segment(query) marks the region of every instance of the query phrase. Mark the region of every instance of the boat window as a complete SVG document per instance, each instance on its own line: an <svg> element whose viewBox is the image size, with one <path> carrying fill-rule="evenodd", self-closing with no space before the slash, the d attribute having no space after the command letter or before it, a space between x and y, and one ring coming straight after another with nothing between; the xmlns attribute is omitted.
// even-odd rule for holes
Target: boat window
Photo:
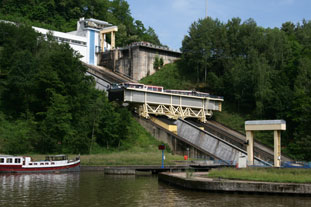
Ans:
<svg viewBox="0 0 311 207"><path fill-rule="evenodd" d="M32 165L32 163L29 163L29 165Z"/></svg>
<svg viewBox="0 0 311 207"><path fill-rule="evenodd" d="M15 158L15 163L21 163L21 159L19 158Z"/></svg>
<svg viewBox="0 0 311 207"><path fill-rule="evenodd" d="M7 158L7 163L12 163L13 162L12 158Z"/></svg>
<svg viewBox="0 0 311 207"><path fill-rule="evenodd" d="M0 163L4 163L4 158L0 158Z"/></svg>
<svg viewBox="0 0 311 207"><path fill-rule="evenodd" d="M50 164L54 165L56 163L53 162Z"/></svg>
<svg viewBox="0 0 311 207"><path fill-rule="evenodd" d="M34 163L34 165L37 165L37 163Z"/></svg>
<svg viewBox="0 0 311 207"><path fill-rule="evenodd" d="M48 165L50 163L45 163L45 165Z"/></svg>
<svg viewBox="0 0 311 207"><path fill-rule="evenodd" d="M40 165L44 165L44 163L40 163Z"/></svg>

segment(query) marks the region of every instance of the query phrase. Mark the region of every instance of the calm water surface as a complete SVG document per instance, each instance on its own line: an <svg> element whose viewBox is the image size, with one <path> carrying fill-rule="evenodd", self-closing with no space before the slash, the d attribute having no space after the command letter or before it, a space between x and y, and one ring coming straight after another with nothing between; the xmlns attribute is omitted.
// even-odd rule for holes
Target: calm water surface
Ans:
<svg viewBox="0 0 311 207"><path fill-rule="evenodd" d="M42 206L55 207L59 206L66 207L74 207L81 206L86 207L109 206L186 206L239 207L244 206L251 207L255 206L270 207L281 207L285 206L296 207L311 207L311 197L278 196L260 195L233 194L198 192L180 189L170 186L164 183L158 182L157 176L144 176L140 175L134 176L115 176L105 175L101 172L80 172L82 173L62 174L0 174L0 207L19 207L23 206L36 207L44 207Z"/></svg>

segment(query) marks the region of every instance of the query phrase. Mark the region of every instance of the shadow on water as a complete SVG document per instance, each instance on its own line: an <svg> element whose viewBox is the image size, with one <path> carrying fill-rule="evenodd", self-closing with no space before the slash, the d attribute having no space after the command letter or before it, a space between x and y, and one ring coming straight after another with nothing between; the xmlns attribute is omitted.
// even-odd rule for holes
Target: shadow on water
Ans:
<svg viewBox="0 0 311 207"><path fill-rule="evenodd" d="M306 206L311 206L311 197L302 197L266 195L231 194L219 193L199 192L177 188L158 181L157 176L151 175L127 176L105 175L101 172L83 172L79 173L49 174L0 174L0 206L13 207L27 206L36 207L43 206L56 207L60 206L65 207L74 207L81 206L86 207L109 206L198 206L225 207L229 206L236 207L245 206L249 207L256 206L272 207L295 206L303 207Z"/></svg>

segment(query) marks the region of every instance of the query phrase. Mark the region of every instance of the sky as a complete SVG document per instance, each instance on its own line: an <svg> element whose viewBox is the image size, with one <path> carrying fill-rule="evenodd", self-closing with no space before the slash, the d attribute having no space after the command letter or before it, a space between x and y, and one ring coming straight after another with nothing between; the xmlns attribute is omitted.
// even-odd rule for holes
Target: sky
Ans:
<svg viewBox="0 0 311 207"><path fill-rule="evenodd" d="M162 44L166 45L173 49L177 50L181 48L183 37L188 34L188 30L191 24L199 19L205 18L206 14L214 19L218 18L220 21L225 22L235 17L239 17L244 21L250 18L254 19L258 26L274 28L275 27L281 27L284 22L290 21L296 24L304 19L311 20L311 0L127 0L130 6L130 10L132 15L135 20L141 20L144 24L146 28L151 27L155 30Z"/></svg>

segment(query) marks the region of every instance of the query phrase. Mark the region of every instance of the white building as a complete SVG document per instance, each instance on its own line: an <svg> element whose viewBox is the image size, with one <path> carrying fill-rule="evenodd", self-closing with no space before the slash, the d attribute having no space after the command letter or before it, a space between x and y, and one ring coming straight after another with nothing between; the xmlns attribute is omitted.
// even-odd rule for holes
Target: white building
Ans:
<svg viewBox="0 0 311 207"><path fill-rule="evenodd" d="M75 51L79 52L82 56L81 61L91 65L98 65L98 56L99 52L110 50L115 48L115 34L118 30L118 27L112 25L107 22L99 20L93 19L87 19L81 18L77 23L77 29L78 30L66 33L44 29L43 28L33 27L34 30L45 35L50 32L58 42L65 42L69 44ZM107 32L111 34L111 42L110 44L106 42L106 36Z"/></svg>

